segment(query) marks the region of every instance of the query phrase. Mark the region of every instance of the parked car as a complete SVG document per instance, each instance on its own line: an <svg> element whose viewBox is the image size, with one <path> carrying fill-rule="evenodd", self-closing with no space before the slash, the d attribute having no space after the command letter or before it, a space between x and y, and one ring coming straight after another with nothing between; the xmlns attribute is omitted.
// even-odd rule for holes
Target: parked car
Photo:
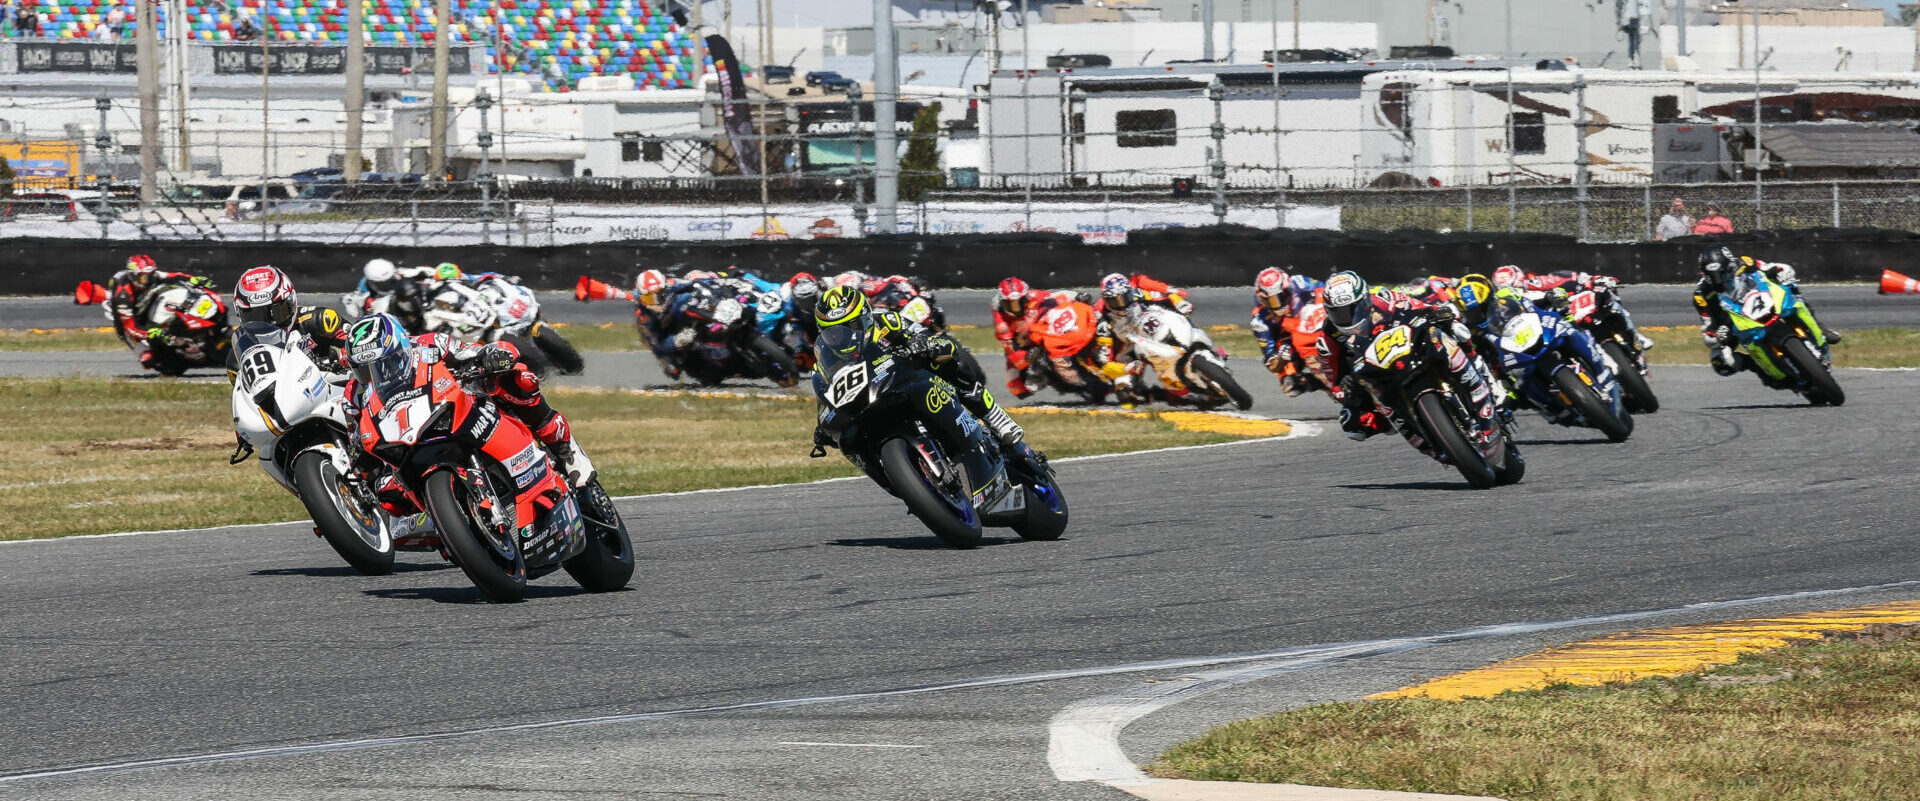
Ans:
<svg viewBox="0 0 1920 801"><path fill-rule="evenodd" d="M821 86L823 81L830 80L845 80L843 76L836 71L825 70L807 72L805 78L806 84L810 87L816 87Z"/></svg>
<svg viewBox="0 0 1920 801"><path fill-rule="evenodd" d="M765 83L770 84L785 84L792 83L795 71L794 67L781 65L763 65L762 73Z"/></svg>
<svg viewBox="0 0 1920 801"><path fill-rule="evenodd" d="M72 196L56 192L38 192L15 195L4 199L4 203L0 205L0 221L11 222L23 219L52 219L67 222L79 221L80 208Z"/></svg>

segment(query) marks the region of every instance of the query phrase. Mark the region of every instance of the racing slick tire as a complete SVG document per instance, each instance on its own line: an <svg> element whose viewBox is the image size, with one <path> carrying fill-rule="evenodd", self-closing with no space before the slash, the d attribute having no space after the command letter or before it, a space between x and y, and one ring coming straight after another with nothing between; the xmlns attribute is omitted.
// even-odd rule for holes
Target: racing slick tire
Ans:
<svg viewBox="0 0 1920 801"><path fill-rule="evenodd" d="M551 325L537 322L532 340L537 344L550 365L560 373L566 375L577 375L584 371L584 360L579 351Z"/></svg>
<svg viewBox="0 0 1920 801"><path fill-rule="evenodd" d="M1243 411L1248 409L1254 404L1251 395L1235 381L1230 372L1224 367L1209 360L1195 359L1193 363L1194 368L1201 373L1210 381L1227 393L1237 408Z"/></svg>
<svg viewBox="0 0 1920 801"><path fill-rule="evenodd" d="M626 526L613 502L596 478L574 492L581 509L588 541L584 551L563 563L564 570L587 591L596 593L620 590L627 586L635 570L634 552Z"/></svg>
<svg viewBox="0 0 1920 801"><path fill-rule="evenodd" d="M495 602L510 603L521 601L525 596L526 576L524 557L516 537L509 535L502 540L492 537L476 522L480 516L453 470L443 469L429 475L425 482L425 504L450 556L485 597Z"/></svg>
<svg viewBox="0 0 1920 801"><path fill-rule="evenodd" d="M753 348L773 369L768 369L768 377L781 387L791 387L797 383L801 371L793 355L769 338L762 336L756 336L751 343ZM784 381L774 376L776 370L786 374Z"/></svg>
<svg viewBox="0 0 1920 801"><path fill-rule="evenodd" d="M909 511L940 539L955 548L968 549L978 546L981 539L981 523L978 511L972 506L971 493L963 480L959 499L945 497L925 468L919 454L910 442L898 437L885 441L879 449L882 467L895 494L907 504Z"/></svg>
<svg viewBox="0 0 1920 801"><path fill-rule="evenodd" d="M1021 488L1026 494L1026 508L1023 518L1011 526L1014 532L1025 541L1051 541L1059 539L1064 533L1069 521L1069 511L1066 498L1056 479L1049 476L1044 490L1026 484Z"/></svg>
<svg viewBox="0 0 1920 801"><path fill-rule="evenodd" d="M1623 404L1630 412L1650 414L1658 411L1659 401L1645 375L1636 368L1636 363L1618 342L1608 339L1600 342L1601 349L1614 363L1616 376L1623 393Z"/></svg>
<svg viewBox="0 0 1920 801"><path fill-rule="evenodd" d="M394 561L394 545L391 534L377 506L371 509L359 508L328 454L311 449L295 458L292 473L298 496L323 538L354 569L365 575L384 575L392 572Z"/></svg>
<svg viewBox="0 0 1920 801"><path fill-rule="evenodd" d="M1560 392L1589 425L1605 434L1611 442L1625 442L1633 431L1632 417L1627 414L1616 415L1594 387L1583 381L1576 370L1563 367L1554 373L1553 381Z"/></svg>
<svg viewBox="0 0 1920 801"><path fill-rule="evenodd" d="M1497 479L1495 472L1478 450L1473 447L1446 407L1446 403L1436 391L1420 393L1415 402L1416 412L1422 419L1427 429L1433 433L1435 444L1446 454L1463 477L1476 489L1487 489L1496 485Z"/></svg>
<svg viewBox="0 0 1920 801"><path fill-rule="evenodd" d="M1831 371L1812 351L1803 339L1789 338L1782 341L1781 350L1788 359L1792 361L1808 382L1806 396L1810 402L1816 405L1824 404L1834 406L1844 405L1845 395Z"/></svg>

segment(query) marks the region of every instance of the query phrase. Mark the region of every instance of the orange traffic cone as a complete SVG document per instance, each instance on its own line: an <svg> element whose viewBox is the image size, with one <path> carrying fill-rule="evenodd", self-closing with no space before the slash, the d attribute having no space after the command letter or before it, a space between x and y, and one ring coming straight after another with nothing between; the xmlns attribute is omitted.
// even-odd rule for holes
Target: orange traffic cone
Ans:
<svg viewBox="0 0 1920 801"><path fill-rule="evenodd" d="M594 299L613 299L632 300L632 295L627 291L598 280L582 275L576 284L575 293L576 300L584 303Z"/></svg>
<svg viewBox="0 0 1920 801"><path fill-rule="evenodd" d="M98 286L90 281L80 281L76 288L74 297L76 305L95 305L107 302L109 294L106 288Z"/></svg>
<svg viewBox="0 0 1920 801"><path fill-rule="evenodd" d="M1879 290L1879 294L1920 294L1920 281L1889 269L1883 269Z"/></svg>

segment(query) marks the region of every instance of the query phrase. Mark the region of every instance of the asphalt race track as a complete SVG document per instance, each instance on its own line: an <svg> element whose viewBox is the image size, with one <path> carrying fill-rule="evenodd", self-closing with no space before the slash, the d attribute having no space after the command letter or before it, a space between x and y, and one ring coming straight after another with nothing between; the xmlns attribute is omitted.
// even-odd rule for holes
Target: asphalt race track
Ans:
<svg viewBox="0 0 1920 801"><path fill-rule="evenodd" d="M629 592L585 596L560 574L540 581L523 605L481 605L458 570L416 553L391 577L356 577L300 524L0 545L0 606L8 724L0 735L0 798L368 798L699 797L828 799L1125 797L1097 784L1059 781L1049 758L1049 720L1076 701L1183 675L1186 666L1106 673L1108 666L1392 637L1913 580L1919 420L1912 409L1920 372L1842 370L1849 404L1832 410L1700 369L1664 367L1655 378L1664 403L1624 445L1530 420L1521 433L1530 469L1524 485L1478 493L1392 436L1357 445L1334 433L1062 464L1075 522L1060 543L1001 541L967 553L942 547L875 486L858 481L628 499L621 506L635 533L640 573ZM1121 744L1136 762L1206 725L1289 704L1356 695L1629 623L1613 622L1323 662L1171 707L1127 728ZM1917 585L1650 617L1659 623L1920 597ZM1322 419L1332 407L1321 398L1272 403L1266 411ZM543 728L504 728L612 715L618 720ZM105 770L21 776L88 764ZM970 687L965 679L1025 677Z"/></svg>
<svg viewBox="0 0 1920 801"><path fill-rule="evenodd" d="M1920 597L1915 493L1918 371L1839 370L1849 403L1830 409L1699 368L1659 367L1653 380L1664 404L1622 445L1524 416L1525 484L1479 493L1393 436L1352 444L1331 427L1332 403L1320 397L1284 399L1254 361L1235 359L1235 372L1257 394L1256 412L1306 422L1293 438L1061 463L1074 523L1060 543L1023 543L1008 535L967 553L944 548L877 487L860 480L622 500L640 563L631 590L586 596L561 573L538 581L522 605L484 605L460 572L431 554L406 554L393 576L358 577L300 523L0 544L0 697L10 719L0 730L0 799L356 798L1121 799L1120 791L1073 779L1090 762L1049 723L1080 702L1186 681L1214 658L1357 640L1337 657L1276 662L1257 682L1194 684L1190 697L1125 727L1117 742L1135 763L1214 724L1296 704L1356 696L1603 631ZM1875 297L1868 286L1829 286L1811 292L1823 319L1842 327L1912 324L1920 299ZM73 354L0 353L0 375L137 372L125 352ZM0 328L96 324L97 311L41 299L0 299ZM653 386L660 378L644 353L592 354L582 385ZM1643 325L1691 323L1683 287L1632 287L1627 296ZM1529 633L1405 640L1482 626L1667 609L1642 619L1575 622ZM1243 291L1202 290L1201 323L1242 322ZM625 305L567 303L550 307L582 320L623 320ZM983 293L944 293L957 323L985 308ZM1684 609L1687 605L1833 590L1736 606Z"/></svg>

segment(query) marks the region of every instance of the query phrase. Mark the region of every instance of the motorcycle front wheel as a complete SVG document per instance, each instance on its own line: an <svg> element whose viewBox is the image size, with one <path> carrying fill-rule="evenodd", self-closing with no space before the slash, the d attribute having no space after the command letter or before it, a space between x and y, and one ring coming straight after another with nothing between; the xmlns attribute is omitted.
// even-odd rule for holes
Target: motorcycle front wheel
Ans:
<svg viewBox="0 0 1920 801"><path fill-rule="evenodd" d="M1615 363L1615 373L1623 394L1623 403L1630 412L1651 414L1658 411L1659 402L1645 375L1640 372L1635 361L1618 342L1609 339L1600 341L1601 350Z"/></svg>
<svg viewBox="0 0 1920 801"><path fill-rule="evenodd" d="M1563 366L1553 374L1553 381L1558 389L1589 426L1601 431L1612 442L1622 442L1628 439L1633 429L1631 416L1614 414L1610 406L1594 387L1582 380L1577 371L1569 367Z"/></svg>
<svg viewBox="0 0 1920 801"><path fill-rule="evenodd" d="M585 521L586 547L580 554L566 561L562 567L588 592L609 592L624 588L630 580L635 569L633 549L628 531L617 509L596 478L575 493Z"/></svg>
<svg viewBox="0 0 1920 801"><path fill-rule="evenodd" d="M566 375L577 375L584 371L584 359L574 346L549 324L542 323L538 327L538 333L532 338L552 367Z"/></svg>
<svg viewBox="0 0 1920 801"><path fill-rule="evenodd" d="M483 522L483 515L453 470L440 470L426 478L424 494L427 508L444 544L453 560L487 599L502 603L518 602L524 598L526 583L525 562L517 541L512 535L495 535Z"/></svg>
<svg viewBox="0 0 1920 801"><path fill-rule="evenodd" d="M1782 342L1781 350L1795 365L1809 385L1806 396L1811 403L1839 406L1845 403L1845 394L1838 384L1830 369L1813 352L1804 340L1789 337Z"/></svg>
<svg viewBox="0 0 1920 801"><path fill-rule="evenodd" d="M296 458L293 467L293 479L299 498L325 540L354 569L365 575L383 575L393 571L394 547L390 531L377 507L370 507L352 493L328 455L319 451L307 451Z"/></svg>
<svg viewBox="0 0 1920 801"><path fill-rule="evenodd" d="M764 363L772 367L768 372L770 378L783 387L791 387L796 383L801 372L794 357L778 344L764 336L756 336L752 342L752 348L764 358ZM785 374L784 380L775 376L777 371Z"/></svg>
<svg viewBox="0 0 1920 801"><path fill-rule="evenodd" d="M978 546L982 537L981 522L963 480L956 498L941 489L912 444L904 438L893 438L884 442L880 449L881 464L895 493L907 504L909 511L940 539L955 548L968 549ZM959 465L951 465L951 469L960 470Z"/></svg>
<svg viewBox="0 0 1920 801"><path fill-rule="evenodd" d="M1251 395L1234 380L1230 372L1223 366L1207 359L1194 359L1193 364L1194 368L1204 375L1207 379L1229 396L1237 408L1243 411L1248 409L1254 404Z"/></svg>
<svg viewBox="0 0 1920 801"><path fill-rule="evenodd" d="M1416 411L1438 447L1446 454L1463 477L1476 489L1487 489L1496 485L1497 478L1494 470L1461 430L1438 392L1428 391L1419 395L1415 401Z"/></svg>
<svg viewBox="0 0 1920 801"><path fill-rule="evenodd" d="M1051 541L1059 539L1065 532L1069 519L1069 512L1065 496L1056 478L1049 476L1043 485L1028 485L1021 488L1026 494L1026 507L1023 519L1010 526L1018 536L1028 541Z"/></svg>

